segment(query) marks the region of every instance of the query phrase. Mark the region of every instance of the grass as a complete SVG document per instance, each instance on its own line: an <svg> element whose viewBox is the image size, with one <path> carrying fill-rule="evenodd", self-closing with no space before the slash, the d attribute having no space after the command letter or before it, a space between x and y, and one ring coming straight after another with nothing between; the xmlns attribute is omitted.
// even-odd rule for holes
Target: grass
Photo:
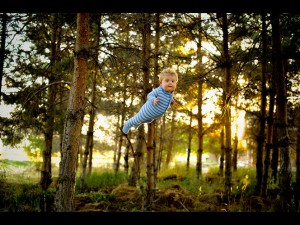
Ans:
<svg viewBox="0 0 300 225"><path fill-rule="evenodd" d="M5 159L1 159L0 162L0 167L10 166L17 167L28 167L34 165L34 163L29 161L17 161Z"/></svg>
<svg viewBox="0 0 300 225"><path fill-rule="evenodd" d="M118 186L119 184L126 183L127 181L127 174L126 174L122 172L115 173L112 171L98 169L94 169L92 173L88 176L87 176L85 184L87 189L92 189L107 188L113 186ZM77 175L76 181L76 185L75 190L79 190L80 177L78 176Z"/></svg>
<svg viewBox="0 0 300 225"><path fill-rule="evenodd" d="M32 212L45 210L44 205L45 201L53 202L56 187L52 186L45 192L42 191L38 184L40 173L34 169L36 165L30 162L22 162L7 160L0 160L0 211L21 212L32 211ZM156 189L167 189L175 186L179 186L194 196L201 196L207 194L224 193L224 179L218 175L219 170L218 167L210 167L207 173L203 174L199 179L196 179L196 171L194 167L190 167L188 171L185 166L178 165L173 168L164 168L157 173ZM76 177L75 195L79 195L88 196L93 202L108 201L114 201L114 196L109 193L104 193L102 190L116 187L122 184L127 184L128 180L128 175L121 171L115 174L112 170L94 168L92 174L87 177L85 185L88 192L84 193L79 193L79 188L80 176ZM238 168L237 171L232 172L232 198L230 204L232 204L231 211L247 211L251 210L248 206L233 205L253 195L254 191L256 173L254 169L244 168ZM21 173L10 173L13 169L11 168L17 168L21 171L26 171ZM141 175L141 181L146 183L146 175Z"/></svg>

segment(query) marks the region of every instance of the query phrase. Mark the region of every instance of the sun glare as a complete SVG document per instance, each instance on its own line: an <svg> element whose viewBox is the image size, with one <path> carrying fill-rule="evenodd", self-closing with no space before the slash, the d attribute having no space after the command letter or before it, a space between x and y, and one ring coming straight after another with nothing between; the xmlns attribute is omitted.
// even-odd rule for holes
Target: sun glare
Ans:
<svg viewBox="0 0 300 225"><path fill-rule="evenodd" d="M234 111L233 109L233 114L236 114L236 116L231 119L233 119L232 128L232 134L233 134L237 133L238 139L241 140L242 140L244 134L245 124L245 111L241 110L239 110L235 112Z"/></svg>
<svg viewBox="0 0 300 225"><path fill-rule="evenodd" d="M97 119L94 126L94 139L99 141L101 142L105 142L112 145L114 144L114 138L113 138L115 129L113 129L113 125L117 122L114 120L116 120L115 116L105 116L101 114L97 114ZM88 130L88 115L85 120L86 122L83 124L82 129L82 134L86 134Z"/></svg>
<svg viewBox="0 0 300 225"><path fill-rule="evenodd" d="M19 161L31 161L30 157L29 157L23 149L24 148L14 148L6 146L3 146L1 139L0 142L0 159L5 159Z"/></svg>

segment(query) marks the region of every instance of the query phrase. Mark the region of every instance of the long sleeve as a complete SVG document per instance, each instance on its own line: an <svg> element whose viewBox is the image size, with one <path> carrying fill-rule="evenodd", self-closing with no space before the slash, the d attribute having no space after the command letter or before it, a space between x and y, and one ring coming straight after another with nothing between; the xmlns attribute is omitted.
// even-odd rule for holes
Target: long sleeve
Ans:
<svg viewBox="0 0 300 225"><path fill-rule="evenodd" d="M150 103L154 104L154 99L157 98L159 93L158 88L153 89L151 92L148 93L147 97L147 101L151 102Z"/></svg>

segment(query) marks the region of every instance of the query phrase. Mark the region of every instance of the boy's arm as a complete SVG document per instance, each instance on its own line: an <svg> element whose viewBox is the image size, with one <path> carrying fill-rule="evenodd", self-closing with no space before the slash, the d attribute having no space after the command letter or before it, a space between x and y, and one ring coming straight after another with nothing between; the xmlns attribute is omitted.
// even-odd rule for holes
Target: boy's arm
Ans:
<svg viewBox="0 0 300 225"><path fill-rule="evenodd" d="M158 96L158 91L155 89L153 90L149 93L148 92L147 99L147 100L151 102L153 105L155 100Z"/></svg>

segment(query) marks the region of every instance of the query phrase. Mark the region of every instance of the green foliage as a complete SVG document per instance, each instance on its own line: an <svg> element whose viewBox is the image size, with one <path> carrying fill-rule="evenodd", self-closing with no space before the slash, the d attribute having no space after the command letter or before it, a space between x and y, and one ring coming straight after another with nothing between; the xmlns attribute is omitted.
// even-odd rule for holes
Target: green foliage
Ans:
<svg viewBox="0 0 300 225"><path fill-rule="evenodd" d="M17 183L32 183L32 182L37 180L37 176L36 176L38 172L36 169L37 163L36 163L29 161L20 161L5 159L1 159L0 162L0 176L5 176L5 178L6 182ZM26 174L26 177L25 175L26 171L30 172ZM20 172L15 172L18 171Z"/></svg>
<svg viewBox="0 0 300 225"><path fill-rule="evenodd" d="M120 172L116 173L108 171L100 172L102 171L94 171L96 172L92 172L86 179L85 185L87 189L92 189L105 188L113 186L117 186L120 184L127 182L127 174L123 173L125 172ZM77 177L76 182L76 190L79 190L80 178L81 177Z"/></svg>
<svg viewBox="0 0 300 225"><path fill-rule="evenodd" d="M220 195L219 204L224 204L224 210L232 212L241 212L256 211L260 209L255 205L249 205L251 201L257 201L258 207L263 207L263 211L268 210L264 205L262 198L254 195L254 189L256 181L256 172L254 168L238 168L238 170L232 172L232 180L231 197L229 202L225 202L225 198L221 200L224 193L224 176L220 176L218 166L210 165L209 170L201 175L199 179L196 178L196 170L193 165L187 170L186 166L181 164L177 164L173 167L163 168L159 171L156 182L156 187L160 190L165 190L175 188L191 196L195 201L203 197ZM44 192L40 188L38 183L30 179L25 180L24 176L16 174L19 181L16 183L7 182L7 177L6 168L12 164L25 167L31 167L33 163L7 160L0 160L0 166L1 170L0 177L0 211L19 212L32 212L51 211L54 202L55 190L53 187ZM114 173L112 170L94 169L91 175L86 178L86 193L76 193L77 196L87 197L91 202L98 203L103 201L117 204L116 197L112 193L113 189L122 184L127 184L128 175L123 172ZM139 180L143 183L147 183L147 177L144 173ZM76 178L76 191L79 187L80 177ZM273 184L268 187L274 189L278 188L278 184ZM13 179L9 175L9 180ZM139 211L140 207L135 209ZM268 209L272 211L272 208Z"/></svg>
<svg viewBox="0 0 300 225"><path fill-rule="evenodd" d="M42 152L45 147L45 139L42 137L44 136L34 135L29 135L28 140L29 144L25 145L23 148L29 158L30 158L31 162L34 162L36 167L37 168L41 167L41 164Z"/></svg>
<svg viewBox="0 0 300 225"><path fill-rule="evenodd" d="M5 167L2 164L0 160L0 207L2 204L4 203L2 203L5 198L5 186L6 176L7 176Z"/></svg>
<svg viewBox="0 0 300 225"><path fill-rule="evenodd" d="M23 185L15 184L7 184L3 187L1 187L1 194L0 211L17 212L36 212L40 211L41 190L40 189L37 184L21 184Z"/></svg>
<svg viewBox="0 0 300 225"><path fill-rule="evenodd" d="M24 133L16 132L14 128L13 130L13 126L16 126L18 130L19 122L20 121L16 121L10 118L5 118L0 116L0 134L2 143L5 145L15 146L21 142L24 137Z"/></svg>
<svg viewBox="0 0 300 225"><path fill-rule="evenodd" d="M197 180L196 177L196 171L195 167L190 167L188 171L185 165L175 165L175 167L173 168L165 168L160 171L159 170L158 178L157 187L165 189L165 188L169 188L175 185L179 185L188 191L192 193L198 193L200 185L201 185L202 179ZM172 177L170 176L174 176L174 179L165 179L168 177Z"/></svg>
<svg viewBox="0 0 300 225"><path fill-rule="evenodd" d="M249 192L252 186L253 188L256 182L256 170L248 168L244 168L240 167L242 168L238 168L238 170L234 172L232 177L234 185L232 186L236 185L237 186L244 191L248 190ZM249 193L247 194L253 194L251 193L247 192Z"/></svg>
<svg viewBox="0 0 300 225"><path fill-rule="evenodd" d="M0 162L0 168L4 169L4 171L7 166L20 167L29 167L35 164L33 162L25 161L20 161L5 159L1 159Z"/></svg>
<svg viewBox="0 0 300 225"><path fill-rule="evenodd" d="M29 143L29 144L24 146L24 148L23 148L26 153L30 158L33 161L37 161L38 159L41 155L41 153L45 145L45 142L43 137L36 135L29 135L28 139Z"/></svg>
<svg viewBox="0 0 300 225"><path fill-rule="evenodd" d="M25 184L27 185L22 185L22 187L16 189L15 192L14 197L14 201L12 206L13 210L17 211L18 212L27 211L27 209L31 211L39 211L39 207L41 195L41 191L38 186L39 185L33 184Z"/></svg>
<svg viewBox="0 0 300 225"><path fill-rule="evenodd" d="M101 192L88 192L90 193L79 194L79 196L88 196L92 201L93 202L110 201L108 202L115 200L115 196L110 194L106 194Z"/></svg>
<svg viewBox="0 0 300 225"><path fill-rule="evenodd" d="M208 171L208 172L203 174L198 180L196 177L196 171L195 167L191 167L188 172L185 166L175 166L174 168L168 169L164 169L158 173L158 177L157 188L169 188L175 185L179 185L188 191L194 194L200 195L206 193L224 193L224 177L219 176L219 168L216 166L211 166ZM246 168L240 168L235 172L233 172L232 177L232 195L234 199L239 199L242 197L248 197L254 194L254 190L256 177L256 173L254 169ZM176 178L172 179L168 179L164 180L163 178L169 177L176 174Z"/></svg>
<svg viewBox="0 0 300 225"><path fill-rule="evenodd" d="M164 177L168 176L172 174L176 174L177 176L181 176L186 174L186 170L182 165L178 165L176 164L173 168L167 167L163 167L158 173L158 177Z"/></svg>
<svg viewBox="0 0 300 225"><path fill-rule="evenodd" d="M10 177L10 181L18 178L18 182L8 182L4 164L10 165L10 160L5 160L5 164L1 162L2 168L0 172L0 212L40 212L42 208L47 207L53 205L54 200L55 190L50 188L46 191L42 191L38 183L34 182L29 179L25 179L24 177L18 176L14 179ZM23 166L25 167L29 165L28 162L20 162L14 161L15 165Z"/></svg>

